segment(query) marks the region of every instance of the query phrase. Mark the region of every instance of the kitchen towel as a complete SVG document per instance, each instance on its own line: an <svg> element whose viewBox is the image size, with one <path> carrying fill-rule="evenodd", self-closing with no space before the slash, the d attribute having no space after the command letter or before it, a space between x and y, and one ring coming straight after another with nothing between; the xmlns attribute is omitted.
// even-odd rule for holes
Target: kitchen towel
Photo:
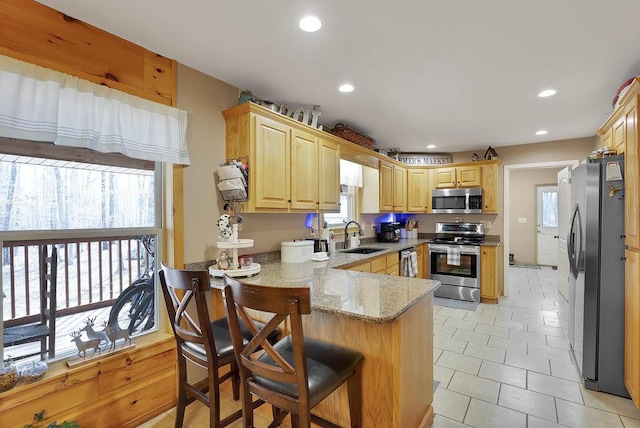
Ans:
<svg viewBox="0 0 640 428"><path fill-rule="evenodd" d="M447 249L447 264L450 265L454 265L459 266L461 262L460 259L461 258L460 253L460 249L454 246L449 246Z"/></svg>
<svg viewBox="0 0 640 428"><path fill-rule="evenodd" d="M417 257L415 252L403 251L401 254L401 276L408 277L416 277L417 273Z"/></svg>

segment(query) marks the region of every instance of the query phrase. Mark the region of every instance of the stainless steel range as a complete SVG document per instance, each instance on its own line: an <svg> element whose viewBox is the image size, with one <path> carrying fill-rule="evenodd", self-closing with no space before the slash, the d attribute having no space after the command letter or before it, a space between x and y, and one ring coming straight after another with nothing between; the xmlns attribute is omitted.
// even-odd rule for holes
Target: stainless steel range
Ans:
<svg viewBox="0 0 640 428"><path fill-rule="evenodd" d="M480 246L484 241L484 223L436 223L436 238L428 241L429 251L429 279L439 280L442 285L435 291L434 296L480 302Z"/></svg>

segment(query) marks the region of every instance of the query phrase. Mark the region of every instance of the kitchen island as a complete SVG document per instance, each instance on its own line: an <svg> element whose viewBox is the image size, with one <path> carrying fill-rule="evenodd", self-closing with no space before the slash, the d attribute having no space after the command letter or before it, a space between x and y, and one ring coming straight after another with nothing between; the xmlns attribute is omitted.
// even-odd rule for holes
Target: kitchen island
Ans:
<svg viewBox="0 0 640 428"><path fill-rule="evenodd" d="M384 251L367 255L360 255L339 253L327 262L282 263L278 261L263 263L261 274L243 280L249 283L284 287L310 286L313 312L304 319L304 335L357 350L365 355L363 370L363 411L364 427L430 427L434 416L432 406L433 390L433 292L440 284L436 281L359 272L339 269L381 254L399 250L398 244L377 245ZM341 426L349 426L347 387L343 386L314 409L314 413L324 417ZM216 288L222 285L222 279L214 278L212 282Z"/></svg>

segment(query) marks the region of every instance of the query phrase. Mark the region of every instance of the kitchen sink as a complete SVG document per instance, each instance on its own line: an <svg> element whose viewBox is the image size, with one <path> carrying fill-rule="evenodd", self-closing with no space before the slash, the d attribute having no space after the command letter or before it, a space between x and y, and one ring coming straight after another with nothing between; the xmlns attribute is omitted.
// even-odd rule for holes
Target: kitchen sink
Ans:
<svg viewBox="0 0 640 428"><path fill-rule="evenodd" d="M355 248L341 251L343 253L365 254L375 253L381 251L385 250L380 248L362 247L357 247L359 248Z"/></svg>

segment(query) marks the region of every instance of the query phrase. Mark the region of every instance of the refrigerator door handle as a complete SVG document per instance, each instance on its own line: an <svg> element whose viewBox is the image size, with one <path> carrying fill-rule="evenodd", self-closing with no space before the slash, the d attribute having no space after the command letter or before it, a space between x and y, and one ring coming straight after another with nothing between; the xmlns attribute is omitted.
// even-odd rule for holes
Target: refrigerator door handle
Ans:
<svg viewBox="0 0 640 428"><path fill-rule="evenodd" d="M567 239L567 249L569 264L570 271L575 278L577 278L578 272L577 260L576 253L575 245L575 234L576 220L579 216L578 205L576 202L571 217Z"/></svg>

